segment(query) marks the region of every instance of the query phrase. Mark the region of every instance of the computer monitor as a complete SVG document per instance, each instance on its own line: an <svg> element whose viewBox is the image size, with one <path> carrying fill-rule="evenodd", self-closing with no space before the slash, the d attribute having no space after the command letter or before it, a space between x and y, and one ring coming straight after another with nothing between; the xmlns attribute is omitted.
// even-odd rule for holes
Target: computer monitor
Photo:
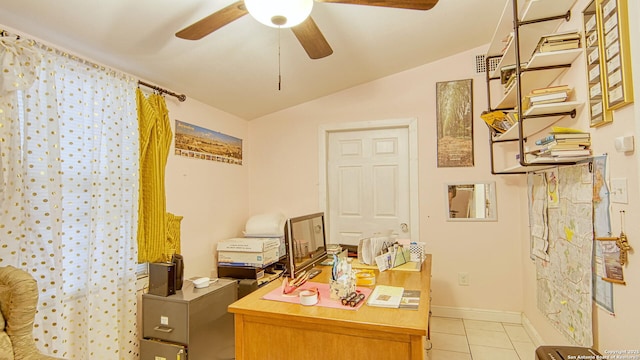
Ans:
<svg viewBox="0 0 640 360"><path fill-rule="evenodd" d="M303 271L307 270L326 259L327 256L324 220L324 213L321 212L287 219L285 226L285 236L288 252L288 271L291 278L295 277Z"/></svg>

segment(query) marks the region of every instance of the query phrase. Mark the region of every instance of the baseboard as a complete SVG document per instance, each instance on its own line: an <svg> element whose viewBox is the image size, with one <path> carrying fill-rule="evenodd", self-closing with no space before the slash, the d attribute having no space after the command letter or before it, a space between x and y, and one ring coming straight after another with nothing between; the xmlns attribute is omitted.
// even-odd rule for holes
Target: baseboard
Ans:
<svg viewBox="0 0 640 360"><path fill-rule="evenodd" d="M535 328L533 326L529 320L523 312L522 317L522 324L525 330L528 334L532 340L536 348L539 346L544 345L544 342L542 338Z"/></svg>
<svg viewBox="0 0 640 360"><path fill-rule="evenodd" d="M432 316L459 318L473 320L490 321L507 323L522 324L522 318L523 314L519 312L514 312L491 310L467 308L462 308L439 306L431 306Z"/></svg>

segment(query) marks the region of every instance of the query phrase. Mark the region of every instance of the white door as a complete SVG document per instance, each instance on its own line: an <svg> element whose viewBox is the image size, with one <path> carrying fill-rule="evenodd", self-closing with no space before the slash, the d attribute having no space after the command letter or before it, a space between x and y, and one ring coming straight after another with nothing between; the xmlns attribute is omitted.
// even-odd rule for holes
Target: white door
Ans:
<svg viewBox="0 0 640 360"><path fill-rule="evenodd" d="M400 238L409 238L418 242L417 226L414 230L411 221L417 218L417 204L412 204L411 199L418 200L414 193L417 181L410 181L416 170L411 168L411 139L409 126L332 131L326 133L326 170L327 208L329 224L329 243L335 243L357 245L361 238L390 231Z"/></svg>

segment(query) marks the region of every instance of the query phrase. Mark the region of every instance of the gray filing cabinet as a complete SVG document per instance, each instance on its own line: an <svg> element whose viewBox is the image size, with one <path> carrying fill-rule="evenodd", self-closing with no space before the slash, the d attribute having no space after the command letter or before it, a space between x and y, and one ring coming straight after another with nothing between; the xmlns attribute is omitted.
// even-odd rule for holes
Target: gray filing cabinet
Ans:
<svg viewBox="0 0 640 360"><path fill-rule="evenodd" d="M183 289L167 297L143 293L142 303L143 338L141 342L141 360L218 360L235 358L233 315L227 312L227 306L237 300L238 285L236 280L218 279L216 283L211 284L208 288L197 289L189 282L185 282Z"/></svg>

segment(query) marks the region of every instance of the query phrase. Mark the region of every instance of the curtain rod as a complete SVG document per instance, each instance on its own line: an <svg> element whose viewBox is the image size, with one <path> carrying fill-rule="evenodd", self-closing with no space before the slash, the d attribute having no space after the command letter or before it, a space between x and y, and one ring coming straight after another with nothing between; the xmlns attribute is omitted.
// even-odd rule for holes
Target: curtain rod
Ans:
<svg viewBox="0 0 640 360"><path fill-rule="evenodd" d="M165 89L139 80L137 84L145 86L160 92L177 98L180 102L184 102L186 99L186 95L182 94L178 94L174 92Z"/></svg>
<svg viewBox="0 0 640 360"><path fill-rule="evenodd" d="M47 51L52 51L70 58L83 63L88 64L96 68L106 69L106 67L85 59L78 56L73 55L61 50L43 43L37 41L31 40L35 44L41 48ZM145 86L165 94L176 97L180 102L184 102L186 99L186 95L182 94L179 94L139 80L137 84ZM10 33L4 29L0 29L0 37L15 35L19 40L21 35Z"/></svg>

